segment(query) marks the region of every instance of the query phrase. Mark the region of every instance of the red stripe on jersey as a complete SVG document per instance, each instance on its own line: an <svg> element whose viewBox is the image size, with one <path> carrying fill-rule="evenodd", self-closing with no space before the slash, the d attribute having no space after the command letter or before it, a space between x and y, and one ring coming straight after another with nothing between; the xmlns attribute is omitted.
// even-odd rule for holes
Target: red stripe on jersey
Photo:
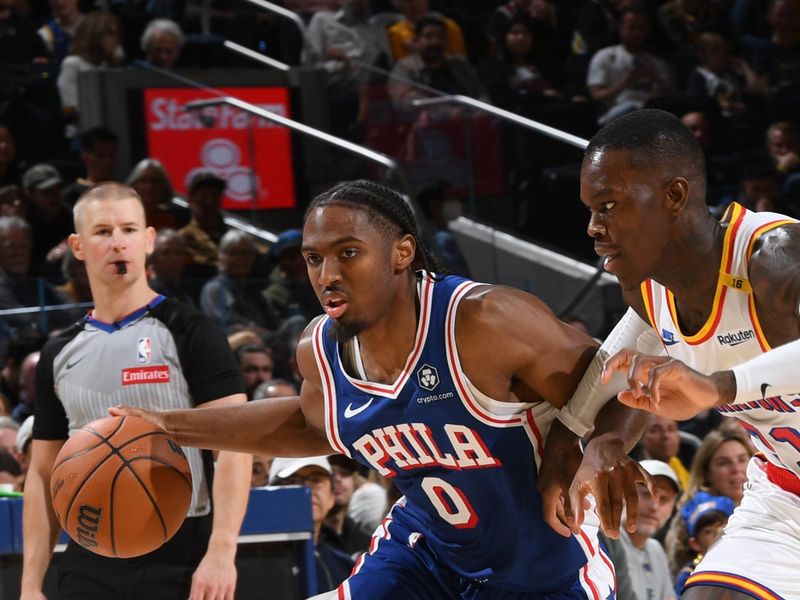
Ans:
<svg viewBox="0 0 800 600"><path fill-rule="evenodd" d="M588 574L588 564L583 566L583 573L584 579L590 588L592 595L594 600L600 600L600 596L596 587L589 577Z"/></svg>
<svg viewBox="0 0 800 600"><path fill-rule="evenodd" d="M512 416L506 419L499 418L488 413L484 408L474 401L461 375L461 371L456 352L456 342L454 328L454 323L457 305L460 300L475 284L471 282L465 282L458 287L452 295L446 319L447 355L451 373L459 391L459 395L467 405L469 411L474 415L490 424L505 425L522 425L522 418L518 415Z"/></svg>
<svg viewBox="0 0 800 600"><path fill-rule="evenodd" d="M584 532L582 528L580 531L580 535L583 540L588 548L590 553L590 557L594 557L595 554L595 550L591 541L585 532Z"/></svg>
<svg viewBox="0 0 800 600"><path fill-rule="evenodd" d="M421 353L427 336L427 330L429 325L431 298L433 290L433 281L430 275L426 274L423 282L423 286L420 315L420 322L414 347L400 375L393 385L364 382L353 378L348 378L355 387L369 393L375 393L395 397L406 384L413 368Z"/></svg>
<svg viewBox="0 0 800 600"><path fill-rule="evenodd" d="M543 460L543 444L542 437L533 415L533 410L532 408L524 412L528 423L535 436L536 440L536 450L539 457L540 461Z"/></svg>
<svg viewBox="0 0 800 600"><path fill-rule="evenodd" d="M313 347L317 358L317 362L321 371L321 377L324 388L325 405L327 425L330 439L337 451L349 457L351 456L339 437L334 402L335 387L333 383L333 376L330 370L321 340L323 333L323 325L326 319L321 319L314 332L313 339Z"/></svg>
<svg viewBox="0 0 800 600"><path fill-rule="evenodd" d="M617 589L617 585L616 572L614 567L611 561L606 555L600 547L599 550L599 554L601 558L608 568L612 575L614 583L614 592L616 593Z"/></svg>

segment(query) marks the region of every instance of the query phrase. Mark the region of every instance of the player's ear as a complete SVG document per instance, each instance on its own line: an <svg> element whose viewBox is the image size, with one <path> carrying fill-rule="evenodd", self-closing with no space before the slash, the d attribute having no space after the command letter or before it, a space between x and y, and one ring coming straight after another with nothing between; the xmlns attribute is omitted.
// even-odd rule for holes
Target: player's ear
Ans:
<svg viewBox="0 0 800 600"><path fill-rule="evenodd" d="M682 177L674 177L667 183L666 192L666 201L668 210L676 216L686 207L689 197L690 184L688 180Z"/></svg>
<svg viewBox="0 0 800 600"><path fill-rule="evenodd" d="M416 253L416 241L413 235L407 234L395 242L395 267L397 272L403 271L409 268L413 263Z"/></svg>
<svg viewBox="0 0 800 600"><path fill-rule="evenodd" d="M696 553L700 552L700 547L695 537L692 537L688 538L688 545L692 551Z"/></svg>
<svg viewBox="0 0 800 600"><path fill-rule="evenodd" d="M74 233L69 235L67 239L67 243L76 258L80 260L85 260L82 252L80 235Z"/></svg>

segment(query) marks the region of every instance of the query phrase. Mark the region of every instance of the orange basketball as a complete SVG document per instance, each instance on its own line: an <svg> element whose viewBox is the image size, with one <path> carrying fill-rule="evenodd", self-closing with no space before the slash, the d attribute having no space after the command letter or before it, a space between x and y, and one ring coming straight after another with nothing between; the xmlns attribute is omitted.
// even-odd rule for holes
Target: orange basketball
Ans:
<svg viewBox="0 0 800 600"><path fill-rule="evenodd" d="M62 447L54 464L50 484L54 510L63 528L75 542L100 555L121 558L140 556L158 548L175 534L184 520L190 505L192 493L192 478L188 463L181 448L160 429L143 419L128 416L99 419L77 430Z"/></svg>

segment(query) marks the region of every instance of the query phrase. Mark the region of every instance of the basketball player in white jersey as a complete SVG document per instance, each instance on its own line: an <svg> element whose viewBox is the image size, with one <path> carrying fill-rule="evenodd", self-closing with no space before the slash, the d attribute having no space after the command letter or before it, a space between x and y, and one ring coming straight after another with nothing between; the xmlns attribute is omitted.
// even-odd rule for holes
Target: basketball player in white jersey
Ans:
<svg viewBox="0 0 800 600"><path fill-rule="evenodd" d="M671 113L643 109L612 122L595 136L586 150L581 173L581 199L592 212L588 228L598 254L606 257L605 269L618 278L630 308L601 349L559 420L578 435L583 435L608 396L616 393L624 404L683 421L711 407L743 424L760 452L750 461L744 499L731 518L721 541L712 548L687 582L683 596L685 600L795 599L800 598L800 451L800 320L800 228L796 221L774 213L752 213L733 203L719 222L710 215L705 204L705 167L702 150L686 128ZM580 513L580 497L591 488L599 503L615 504L620 490L604 489L579 474L571 489L572 506ZM661 349L641 348L640 336L650 328L661 338Z"/></svg>

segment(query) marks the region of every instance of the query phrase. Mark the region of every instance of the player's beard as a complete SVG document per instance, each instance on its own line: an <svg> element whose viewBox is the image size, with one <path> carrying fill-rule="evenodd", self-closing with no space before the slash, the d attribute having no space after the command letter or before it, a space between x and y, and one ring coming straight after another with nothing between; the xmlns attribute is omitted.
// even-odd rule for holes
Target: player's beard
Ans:
<svg viewBox="0 0 800 600"><path fill-rule="evenodd" d="M331 334L338 343L343 343L355 337L366 328L366 323L362 320L359 319L347 321L339 319L341 320L335 320L331 329Z"/></svg>

